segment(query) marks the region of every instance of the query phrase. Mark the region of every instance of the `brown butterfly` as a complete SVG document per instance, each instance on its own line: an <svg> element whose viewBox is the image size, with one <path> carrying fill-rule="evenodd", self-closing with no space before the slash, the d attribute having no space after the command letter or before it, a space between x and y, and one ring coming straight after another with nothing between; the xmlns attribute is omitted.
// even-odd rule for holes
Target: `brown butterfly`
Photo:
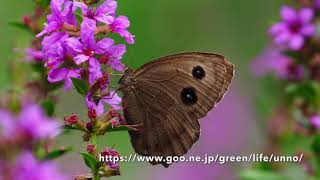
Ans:
<svg viewBox="0 0 320 180"><path fill-rule="evenodd" d="M119 83L119 88L123 95L123 101L124 113L127 123L130 125L142 124L143 128L139 131L130 131L131 141L136 153L145 156L181 156L185 154L199 138L200 134L200 127L198 119L205 116L223 97L230 85L234 72L234 65L227 61L223 56L210 53L191 52L168 56L152 61L144 65L135 71L129 68L125 72ZM150 162L153 164L163 164L166 168L170 165L166 162Z"/></svg>

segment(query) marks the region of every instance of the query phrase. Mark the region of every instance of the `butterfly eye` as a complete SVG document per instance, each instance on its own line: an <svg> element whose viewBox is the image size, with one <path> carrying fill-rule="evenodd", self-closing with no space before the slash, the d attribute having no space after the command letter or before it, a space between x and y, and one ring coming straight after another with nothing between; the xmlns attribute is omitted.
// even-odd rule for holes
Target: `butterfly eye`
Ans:
<svg viewBox="0 0 320 180"><path fill-rule="evenodd" d="M192 75L196 78L201 80L202 79L205 77L205 73L204 69L200 66L195 66L197 67L194 67L192 71Z"/></svg>
<svg viewBox="0 0 320 180"><path fill-rule="evenodd" d="M198 99L196 93L195 89L191 87L187 87L189 88L184 88L181 93L181 98L183 102L187 105L192 105L196 103Z"/></svg>

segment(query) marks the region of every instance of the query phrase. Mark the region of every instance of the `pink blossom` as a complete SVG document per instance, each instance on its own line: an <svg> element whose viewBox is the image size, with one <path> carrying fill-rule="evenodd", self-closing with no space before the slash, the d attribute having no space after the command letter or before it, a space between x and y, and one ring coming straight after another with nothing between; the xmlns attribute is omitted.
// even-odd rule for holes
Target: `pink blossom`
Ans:
<svg viewBox="0 0 320 180"><path fill-rule="evenodd" d="M300 50L304 44L305 38L310 37L315 34L315 26L312 21L314 17L314 11L308 8L304 8L300 10L296 10L288 6L284 6L281 10L282 21L277 23L273 25L269 31L273 38L275 43L282 46L287 47L294 50Z"/></svg>

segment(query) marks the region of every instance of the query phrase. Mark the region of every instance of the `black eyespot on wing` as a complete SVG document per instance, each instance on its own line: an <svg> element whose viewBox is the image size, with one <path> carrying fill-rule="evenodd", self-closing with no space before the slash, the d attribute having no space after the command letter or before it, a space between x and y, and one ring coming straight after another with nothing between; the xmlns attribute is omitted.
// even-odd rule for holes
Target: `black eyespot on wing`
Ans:
<svg viewBox="0 0 320 180"><path fill-rule="evenodd" d="M187 87L189 88L184 88L181 92L181 98L184 104L188 105L192 105L196 103L198 99L195 88L191 87Z"/></svg>
<svg viewBox="0 0 320 180"><path fill-rule="evenodd" d="M192 75L196 78L200 80L204 78L205 77L205 73L204 69L200 66L195 66L197 67L194 67L192 71Z"/></svg>

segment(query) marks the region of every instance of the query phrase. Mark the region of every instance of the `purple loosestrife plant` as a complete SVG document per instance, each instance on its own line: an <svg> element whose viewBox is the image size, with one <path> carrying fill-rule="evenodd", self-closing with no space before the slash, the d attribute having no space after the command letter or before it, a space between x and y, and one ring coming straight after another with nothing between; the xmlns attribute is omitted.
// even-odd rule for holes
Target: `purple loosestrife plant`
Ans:
<svg viewBox="0 0 320 180"><path fill-rule="evenodd" d="M303 169L307 177L311 179L319 179L320 175L319 171L320 165L320 134L320 119L319 115L320 111L320 40L316 33L319 22L320 12L318 0L292 0L290 5L285 5L280 9L281 21L276 23L269 29L269 33L272 37L273 45L269 45L263 53L252 63L252 68L255 74L259 76L265 75L271 72L275 75L273 78L267 78L266 81L276 81L278 86L269 88L277 88L278 95L277 102L278 106L272 110L273 114L268 122L270 129L268 132L269 139L267 148L265 153L271 154L282 154L286 153L291 155L304 154L303 161L297 166ZM268 172L276 177L283 178L288 178L281 172L286 171L286 167L275 168L274 163L269 163L262 165L261 163L253 168L265 172L264 167L271 168ZM268 89L268 94L273 91ZM294 141L295 145L289 145ZM268 106L269 109L273 107Z"/></svg>
<svg viewBox="0 0 320 180"><path fill-rule="evenodd" d="M115 130L136 130L135 126L127 126L121 113L121 98L117 93L117 89L110 86L117 75L125 70L126 66L122 63L122 59L126 52L126 44L118 44L108 35L113 34L118 34L129 44L134 44L135 38L128 30L130 23L129 19L125 15L117 16L117 1L113 0L100 1L101 3L97 4L98 1L82 1L60 0L52 0L49 5L51 11L47 16L47 20L42 30L36 29L41 32L36 35L37 46L27 49L28 60L33 59L31 63L42 66L41 76L47 80L45 85L51 87L55 87L60 84L64 84L64 90L70 90L75 89L83 98L88 107L88 120L79 117L75 114L65 117L65 129L77 130L83 132L83 140L87 142L87 146L88 152L81 153L86 163L91 170L91 176L96 180L106 176L119 175L120 164L98 163L98 157L99 147L96 140L99 136ZM24 19L30 24L34 18L30 17ZM109 153L115 155L117 151L112 149ZM39 122L34 121L35 124Z"/></svg>
<svg viewBox="0 0 320 180"><path fill-rule="evenodd" d="M4 109L0 110L0 119L1 117L0 126L2 136L10 138L14 133L21 134L25 134L29 137L36 140L55 138L56 136L61 133L60 125L58 121L59 120L48 117L40 106L33 104L26 104L22 109L19 115L15 115L8 111Z"/></svg>
<svg viewBox="0 0 320 180"><path fill-rule="evenodd" d="M135 44L135 37L128 30L131 21L125 16L117 16L118 3L114 0L83 0L79 1L65 0L36 0L33 14L24 16L23 23L19 25L35 35L29 47L24 50L25 61L20 63L27 63L32 67L32 71L37 72L37 76L30 81L27 77L22 76L16 77L22 83L18 85L21 91L11 90L0 103L0 179L33 179L37 180L66 179L59 171L53 160L68 152L71 148L57 148L53 146L55 138L67 130L76 130L82 132L82 138L78 138L87 143L86 151L80 153L91 172L89 177L98 180L102 177L120 175L120 164L116 162L109 162L103 163L99 162L98 155L102 153L114 156L119 156L118 152L112 148L102 149L97 142L98 137L113 131L119 131L138 130L135 125L127 125L122 114L121 98L117 93L117 88L111 86L126 68L121 59L125 56L127 44ZM59 98L56 90L62 88L66 91L73 90L77 91L87 105L88 117L80 117L72 112L70 116L64 116L64 124L63 126L55 116L55 106ZM126 44L119 44L112 38L111 34L117 34L125 40ZM83 179L89 176L73 175L75 179Z"/></svg>
<svg viewBox="0 0 320 180"><path fill-rule="evenodd" d="M33 179L31 180L67 180L71 178L69 178L61 173L57 168L57 165L53 162L49 161L41 162L34 157L34 155L30 152L23 152L18 158L15 163L14 166L14 170L18 173L14 174L14 179L19 180Z"/></svg>
<svg viewBox="0 0 320 180"><path fill-rule="evenodd" d="M54 162L50 160L41 160L33 154L32 150L39 149L37 150L43 149L42 142L52 139L62 132L60 123L55 119L48 117L40 106L30 103L26 103L17 115L7 109L0 109L0 138L1 136L0 145L0 154L1 165L0 172L0 179L18 179L16 180L29 179L39 180L68 179L63 174L59 172ZM48 156L45 153L42 157ZM17 156L18 153L18 157L12 158L13 156Z"/></svg>

